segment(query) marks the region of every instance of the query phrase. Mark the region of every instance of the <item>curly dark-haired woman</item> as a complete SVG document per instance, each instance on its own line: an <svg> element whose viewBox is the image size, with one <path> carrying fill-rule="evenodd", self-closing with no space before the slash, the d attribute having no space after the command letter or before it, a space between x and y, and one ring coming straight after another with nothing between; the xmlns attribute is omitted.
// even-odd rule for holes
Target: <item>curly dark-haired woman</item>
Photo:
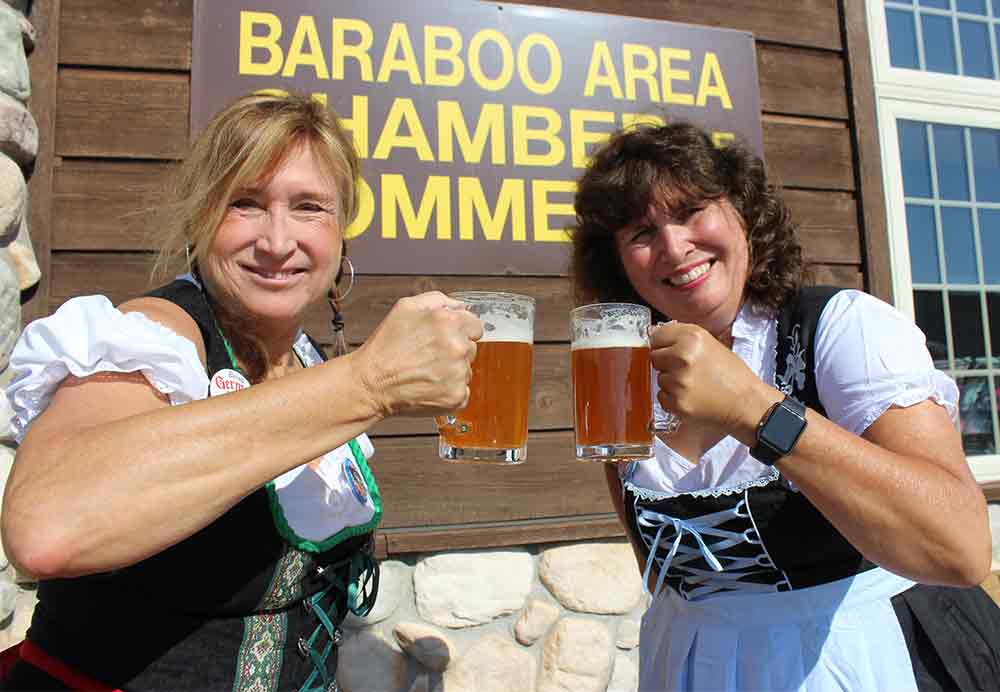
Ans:
<svg viewBox="0 0 1000 692"><path fill-rule="evenodd" d="M700 129L681 123L661 127L641 126L618 133L597 150L577 189L573 268L578 301L630 301L649 305L662 322L651 334L658 417L677 416L677 431L656 441L655 457L608 470L609 490L633 544L653 601L642 622L640 690L832 690L999 689L1000 611L977 585L990 569L990 535L984 498L971 474L955 426L957 387L933 366L922 332L895 309L860 291L803 287L804 261L787 208L767 180L762 162L739 145L717 148Z"/></svg>

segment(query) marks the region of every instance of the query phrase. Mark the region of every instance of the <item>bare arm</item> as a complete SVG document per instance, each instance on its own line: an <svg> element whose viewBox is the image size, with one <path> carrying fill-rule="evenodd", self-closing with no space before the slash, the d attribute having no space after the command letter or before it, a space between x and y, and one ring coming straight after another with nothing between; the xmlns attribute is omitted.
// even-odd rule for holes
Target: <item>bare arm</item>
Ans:
<svg viewBox="0 0 1000 692"><path fill-rule="evenodd" d="M889 408L860 438L810 410L807 415L808 425L792 454L779 462L779 468L868 559L896 573L926 583L973 586L987 576L990 563L990 535L984 498L967 466L958 434L945 411L934 402L926 401L908 408ZM769 407L783 398L780 392L761 381L738 357L697 326L672 323L654 331L654 365L660 372L661 404L681 417L684 426L723 430L748 446L755 442L757 424Z"/></svg>
<svg viewBox="0 0 1000 692"><path fill-rule="evenodd" d="M33 421L21 445L6 489L2 520L4 545L12 561L25 572L41 578L87 574L129 565L158 552L199 530L267 481L342 444L389 414L429 415L455 409L464 403L471 361L482 326L467 312L442 308L450 300L438 293L402 301L360 350L317 367L258 384L246 390L177 407L168 406L151 386L133 376L89 378L67 382L57 391L49 407ZM182 332L191 326L161 315L167 326Z"/></svg>
<svg viewBox="0 0 1000 692"><path fill-rule="evenodd" d="M791 455L778 462L779 468L866 558L890 570L919 582L961 586L977 585L990 573L991 540L985 499L968 467L959 436L945 410L935 402L925 401L908 408L890 408L858 438L811 410L807 414L808 426ZM747 425L755 407L747 406L748 415L738 436L745 443L754 443L757 422Z"/></svg>

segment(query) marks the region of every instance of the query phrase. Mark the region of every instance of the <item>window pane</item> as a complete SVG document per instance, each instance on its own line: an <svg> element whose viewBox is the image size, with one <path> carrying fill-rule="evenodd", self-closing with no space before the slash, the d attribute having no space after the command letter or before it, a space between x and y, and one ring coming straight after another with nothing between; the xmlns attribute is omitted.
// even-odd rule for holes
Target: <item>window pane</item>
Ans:
<svg viewBox="0 0 1000 692"><path fill-rule="evenodd" d="M942 233L946 264L946 281L950 284L978 284L979 282L971 209L961 208L946 208L941 208Z"/></svg>
<svg viewBox="0 0 1000 692"><path fill-rule="evenodd" d="M939 125L933 125L933 131L939 190L938 195L940 199L969 200L969 192L963 128L955 126Z"/></svg>
<svg viewBox="0 0 1000 692"><path fill-rule="evenodd" d="M948 368L948 357L942 293L938 291L926 291L916 290L914 294L915 321L926 336L928 349L936 367L940 369Z"/></svg>
<svg viewBox="0 0 1000 692"><path fill-rule="evenodd" d="M920 69L913 13L906 11L886 9L887 28L889 37L890 61L892 66L901 68Z"/></svg>
<svg viewBox="0 0 1000 692"><path fill-rule="evenodd" d="M967 455L982 455L995 453L996 445L993 435L992 420L992 406L989 389L989 379L985 377L956 378L959 389L959 409L960 425L964 449Z"/></svg>
<svg viewBox="0 0 1000 692"><path fill-rule="evenodd" d="M957 11L961 12L978 14L982 15L986 15L986 4L985 0L956 0L956 7Z"/></svg>
<svg viewBox="0 0 1000 692"><path fill-rule="evenodd" d="M995 368L1000 367L1000 292L986 292L987 305L987 309L992 356L992 361L990 367Z"/></svg>
<svg viewBox="0 0 1000 692"><path fill-rule="evenodd" d="M1000 202L1000 131L996 130L975 128L971 130L975 186L977 200L981 202Z"/></svg>
<svg viewBox="0 0 1000 692"><path fill-rule="evenodd" d="M1000 17L1000 0L992 0L992 13L993 17Z"/></svg>
<svg viewBox="0 0 1000 692"><path fill-rule="evenodd" d="M963 75L993 79L994 75L989 33L989 26L985 22L967 21L959 21L960 38L963 61Z"/></svg>
<svg viewBox="0 0 1000 692"><path fill-rule="evenodd" d="M957 74L957 64L951 18L924 14L921 18L925 64L928 71L953 74Z"/></svg>
<svg viewBox="0 0 1000 692"><path fill-rule="evenodd" d="M928 7L940 9L950 9L949 4L949 0L919 0L919 4L924 7Z"/></svg>
<svg viewBox="0 0 1000 692"><path fill-rule="evenodd" d="M912 282L917 284L930 283L941 283L933 207L918 205L906 204L907 232L909 243Z"/></svg>
<svg viewBox="0 0 1000 692"><path fill-rule="evenodd" d="M908 197L917 197L928 198L932 197L930 168L926 130L924 123L902 120L898 120L898 131L904 187L904 194Z"/></svg>
<svg viewBox="0 0 1000 692"><path fill-rule="evenodd" d="M984 282L988 284L1000 284L1000 210L984 210L979 210L980 239L984 277Z"/></svg>
<svg viewBox="0 0 1000 692"><path fill-rule="evenodd" d="M985 346L979 293L950 292L949 297L949 305L951 317L951 333L954 350L955 364L956 369L976 369L985 367Z"/></svg>

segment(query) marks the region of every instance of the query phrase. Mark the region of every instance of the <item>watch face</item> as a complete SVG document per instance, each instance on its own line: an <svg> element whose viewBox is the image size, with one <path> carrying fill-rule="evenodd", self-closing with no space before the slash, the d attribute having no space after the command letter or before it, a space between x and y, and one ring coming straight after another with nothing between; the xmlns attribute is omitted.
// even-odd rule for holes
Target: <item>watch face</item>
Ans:
<svg viewBox="0 0 1000 692"><path fill-rule="evenodd" d="M789 453L793 447L805 424L804 420L784 406L778 406L774 411L761 431L760 437L770 446L783 454Z"/></svg>

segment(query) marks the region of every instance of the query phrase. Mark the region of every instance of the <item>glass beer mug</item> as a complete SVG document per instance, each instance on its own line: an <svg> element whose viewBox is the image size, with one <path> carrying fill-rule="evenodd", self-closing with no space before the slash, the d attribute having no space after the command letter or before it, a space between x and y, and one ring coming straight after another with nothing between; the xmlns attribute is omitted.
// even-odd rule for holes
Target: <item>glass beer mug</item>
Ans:
<svg viewBox="0 0 1000 692"><path fill-rule="evenodd" d="M484 329L472 367L469 402L452 416L439 418L439 454L442 459L455 462L491 462L499 464L518 464L525 460L528 429L528 412L532 375L535 302L531 297L511 293L468 291L449 294L454 298L465 303L468 309L482 320Z"/></svg>
<svg viewBox="0 0 1000 692"><path fill-rule="evenodd" d="M653 457L653 432L674 432L678 420L670 415L664 423L653 423L652 375L648 334L651 316L648 307L626 303L607 303L582 306L571 311L572 355L572 381L576 456L577 460L615 462Z"/></svg>

